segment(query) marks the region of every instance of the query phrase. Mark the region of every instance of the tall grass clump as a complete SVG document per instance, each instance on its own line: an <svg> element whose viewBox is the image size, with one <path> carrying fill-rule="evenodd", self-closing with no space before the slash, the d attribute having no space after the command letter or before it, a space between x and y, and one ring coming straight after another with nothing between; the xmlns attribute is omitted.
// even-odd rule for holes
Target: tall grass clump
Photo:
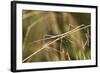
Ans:
<svg viewBox="0 0 100 73"><path fill-rule="evenodd" d="M23 41L23 49L22 54L23 62L27 63L28 62L39 62L56 61L63 61L80 60L86 60L91 59L91 47L90 49L91 41L91 35L90 31L91 27L91 17L90 13L80 13L62 12L38 11L27 10L23 10L22 17L22 23L23 21L22 29L23 37L22 35Z"/></svg>

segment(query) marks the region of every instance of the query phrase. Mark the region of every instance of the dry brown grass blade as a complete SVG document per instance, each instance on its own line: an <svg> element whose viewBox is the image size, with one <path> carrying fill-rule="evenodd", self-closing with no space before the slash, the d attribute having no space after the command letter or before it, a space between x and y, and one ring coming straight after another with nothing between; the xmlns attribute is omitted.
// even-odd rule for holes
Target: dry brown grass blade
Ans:
<svg viewBox="0 0 100 73"><path fill-rule="evenodd" d="M37 42L50 39L56 38L67 34L68 33L73 31L77 29L82 27L84 25L81 25L72 30L68 32L66 32L62 34L54 36L51 36L51 37L38 40L31 43L32 44L36 42Z"/></svg>
<svg viewBox="0 0 100 73"><path fill-rule="evenodd" d="M57 39L51 42L44 45L43 46L43 47L32 54L23 60L23 63L25 61L31 57L39 52L45 48L49 46L47 45L49 45L57 41L59 38L57 38Z"/></svg>
<svg viewBox="0 0 100 73"><path fill-rule="evenodd" d="M87 25L87 26L77 29L76 28L78 27L74 28L76 29L72 31L72 30L66 33L63 34L65 35L60 34L62 35L59 39L59 37L53 41L44 45L43 47L38 50L27 57L22 61L25 62L25 61L33 56L39 52L44 49L58 40L65 37L67 34L70 34L78 31L89 27L91 25Z"/></svg>

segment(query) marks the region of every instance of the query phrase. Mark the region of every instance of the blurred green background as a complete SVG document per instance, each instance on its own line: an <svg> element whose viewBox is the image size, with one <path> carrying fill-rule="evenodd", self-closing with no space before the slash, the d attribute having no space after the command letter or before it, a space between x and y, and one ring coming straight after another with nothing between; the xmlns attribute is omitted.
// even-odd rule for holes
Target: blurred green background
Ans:
<svg viewBox="0 0 100 73"><path fill-rule="evenodd" d="M91 15L90 13L83 13L61 12L39 11L27 10L23 10L22 13L22 19L23 25L22 23L23 39L23 53L22 51L23 62L27 63L30 62L38 62L55 61L63 61L80 60L84 60L91 59L91 46L90 48L91 42L91 32L90 34ZM62 39L62 33L64 37ZM63 34L65 33L70 33L68 34ZM54 40L58 39L57 41ZM51 42L55 41L54 43ZM46 46L46 47L43 46L47 45ZM77 28L78 27L80 28ZM74 30L75 29L77 30ZM72 31L73 30L75 31ZM54 37L55 36L57 37ZM50 44L51 43L53 44Z"/></svg>

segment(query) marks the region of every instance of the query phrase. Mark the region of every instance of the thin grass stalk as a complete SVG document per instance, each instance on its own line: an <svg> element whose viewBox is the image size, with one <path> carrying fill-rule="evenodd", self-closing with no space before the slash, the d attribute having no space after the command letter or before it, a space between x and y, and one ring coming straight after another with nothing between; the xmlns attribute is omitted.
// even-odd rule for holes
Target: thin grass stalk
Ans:
<svg viewBox="0 0 100 73"><path fill-rule="evenodd" d="M72 32L77 29L83 26L84 25L81 25L72 30L59 35L54 36L47 38L38 40L31 43L32 44L36 42L43 41L43 40L47 40L55 38L60 37L69 33L70 32Z"/></svg>
<svg viewBox="0 0 100 73"><path fill-rule="evenodd" d="M24 63L25 61L33 56L39 52L44 49L48 46L54 43L60 39L63 38L68 34L70 34L78 31L89 27L91 25L88 25L79 29L75 29L77 30L67 32L64 36L62 35L59 39L59 37L53 41L44 45L43 47L30 55L23 60ZM77 27L76 26L76 28L77 28Z"/></svg>

